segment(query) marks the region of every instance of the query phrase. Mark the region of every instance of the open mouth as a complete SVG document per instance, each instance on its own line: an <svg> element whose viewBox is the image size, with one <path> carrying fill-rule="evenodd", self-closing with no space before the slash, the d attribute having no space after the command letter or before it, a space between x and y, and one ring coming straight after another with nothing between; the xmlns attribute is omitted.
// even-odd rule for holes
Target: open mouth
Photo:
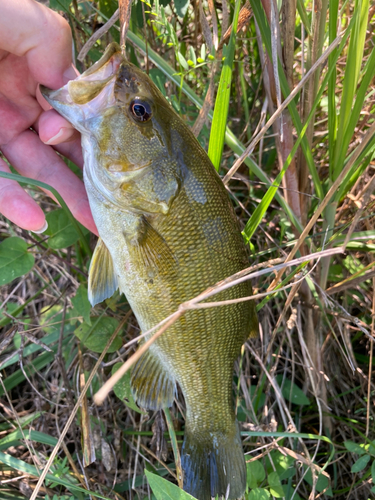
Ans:
<svg viewBox="0 0 375 500"><path fill-rule="evenodd" d="M107 49L100 60L74 80L69 81L67 85L57 90L48 89L47 87L41 86L41 93L52 106L75 126L78 120L86 119L101 110L104 104L108 106L113 90L114 84L120 65L124 60L119 47L117 44L111 44ZM95 100L95 104L87 109L78 111L76 108L90 103ZM96 99L99 95L100 99Z"/></svg>

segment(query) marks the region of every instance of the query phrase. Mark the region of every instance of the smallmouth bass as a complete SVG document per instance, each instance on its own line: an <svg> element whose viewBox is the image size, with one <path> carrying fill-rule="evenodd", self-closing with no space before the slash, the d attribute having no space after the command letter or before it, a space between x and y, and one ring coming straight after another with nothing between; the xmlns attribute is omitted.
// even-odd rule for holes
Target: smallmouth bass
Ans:
<svg viewBox="0 0 375 500"><path fill-rule="evenodd" d="M189 129L146 74L124 59L117 44L111 44L100 60L75 80L55 92L42 87L42 93L53 107L81 132L84 157L84 180L91 208L100 236L91 262L89 281L89 298L93 306L109 297L118 289L126 295L143 332L148 330L176 310L181 303L191 299L212 285L246 267L248 260L246 250L228 194L207 155ZM178 383L184 395L186 406L185 437L181 454L185 490L200 500L208 500L213 496L235 499L243 495L246 485L246 467L232 399L233 364L247 338L257 335L258 325L254 303L250 301L209 309L189 311L169 328L140 359L133 368L131 381L134 398L142 408L156 410L172 406ZM217 300L232 299L252 295L251 285L248 281L219 293Z"/></svg>

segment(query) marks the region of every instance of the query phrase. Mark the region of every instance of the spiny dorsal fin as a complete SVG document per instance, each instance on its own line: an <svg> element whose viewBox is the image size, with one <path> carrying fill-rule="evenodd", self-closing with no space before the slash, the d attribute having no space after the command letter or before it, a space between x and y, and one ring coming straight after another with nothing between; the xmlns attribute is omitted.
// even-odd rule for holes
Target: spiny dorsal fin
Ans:
<svg viewBox="0 0 375 500"><path fill-rule="evenodd" d="M174 379L165 369L161 364L158 358L151 351L146 351L141 357L134 367L132 372L131 381L131 388L133 396L138 405L146 409L157 410L172 406L176 390L176 384Z"/></svg>
<svg viewBox="0 0 375 500"><path fill-rule="evenodd" d="M93 306L112 296L118 287L118 282L117 275L114 269L112 258L102 239L99 237L91 262L89 272L88 293L88 297L91 304Z"/></svg>
<svg viewBox="0 0 375 500"><path fill-rule="evenodd" d="M152 269L155 273L162 274L170 274L177 270L177 259L165 240L143 215L140 219L136 236L125 235L128 245L129 251L139 262L143 262L145 266Z"/></svg>

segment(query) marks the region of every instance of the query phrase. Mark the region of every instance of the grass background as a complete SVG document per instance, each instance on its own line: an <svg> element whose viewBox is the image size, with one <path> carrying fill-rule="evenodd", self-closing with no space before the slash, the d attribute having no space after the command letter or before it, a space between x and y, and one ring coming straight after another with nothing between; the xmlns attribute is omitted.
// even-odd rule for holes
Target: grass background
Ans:
<svg viewBox="0 0 375 500"><path fill-rule="evenodd" d="M304 264L254 277L254 294L266 294L257 300L261 330L260 338L247 342L235 367L233 388L248 466L248 499L366 499L374 496L375 458L373 362L375 251L374 187L374 44L375 8L367 1L283 1L221 2L190 0L133 2L126 48L128 58L147 72L199 139L227 186L251 254L253 271L326 249L345 250ZM176 488L176 465L184 427L184 404L181 395L166 415L138 410L129 392L129 376L125 377L101 407L94 406L92 396L122 361L132 354L136 346L126 344L140 332L124 297L116 296L91 310L86 297L88 268L95 239L76 223L60 199L60 208L39 191L40 183L23 179L48 216L49 233L37 236L0 219L0 408L0 498L5 499L28 499L70 416L72 420L38 496L51 499L122 498L188 498ZM76 58L89 37L111 17L119 5L113 0L90 1L50 0L50 7L64 15L71 24ZM81 72L97 60L110 40L120 41L118 21L89 51L83 62L75 59ZM82 391L90 375L92 379L86 395ZM106 344L109 352L98 360ZM74 412L79 397L83 404Z"/></svg>

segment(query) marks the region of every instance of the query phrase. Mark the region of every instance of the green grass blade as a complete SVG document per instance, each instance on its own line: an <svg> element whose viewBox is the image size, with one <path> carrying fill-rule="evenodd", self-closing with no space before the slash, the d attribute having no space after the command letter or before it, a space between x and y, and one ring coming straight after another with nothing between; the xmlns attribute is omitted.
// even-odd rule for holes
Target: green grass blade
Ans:
<svg viewBox="0 0 375 500"><path fill-rule="evenodd" d="M367 22L369 2L368 0L356 0L353 18L354 18L354 25L351 31L348 53L346 61L340 112L338 120L338 128L333 159L332 176L332 180L335 180L343 168L344 161L349 143L347 143L349 131L349 127L358 120L354 118L352 111L352 106L358 83L363 56L366 33Z"/></svg>
<svg viewBox="0 0 375 500"><path fill-rule="evenodd" d="M26 439L34 441L43 444L51 446L55 446L58 440L54 437L49 435L42 432L31 430L23 430L19 429L9 434L0 440L0 450L6 449L12 446L20 446L20 440Z"/></svg>
<svg viewBox="0 0 375 500"><path fill-rule="evenodd" d="M241 436L256 437L282 437L290 439L297 438L301 439L316 440L323 441L329 444L331 448L331 452L327 462L322 468L322 472L331 463L334 457L335 453L335 448L334 444L328 437L315 434L303 433L291 433L286 431L284 432L277 432L251 431L241 431Z"/></svg>
<svg viewBox="0 0 375 500"><path fill-rule="evenodd" d="M183 472L181 466L181 459L177 441L177 439L173 421L169 408L164 408L164 412L167 425L172 448L175 459L176 473L178 479L178 483L182 486L183 480L182 481L183 476Z"/></svg>
<svg viewBox="0 0 375 500"><path fill-rule="evenodd" d="M223 54L225 54L223 67L221 73L218 91L216 97L213 117L209 142L208 155L217 171L219 171L225 138L225 130L226 128L231 90L232 72L234 59L236 35L236 32L240 7L240 0L236 0L234 16L230 38L228 46L224 48Z"/></svg>
<svg viewBox="0 0 375 500"><path fill-rule="evenodd" d="M311 36L311 24L309 20L305 5L304 4L303 0L297 0L297 6L298 12L301 18L301 20L305 28L308 35Z"/></svg>
<svg viewBox="0 0 375 500"><path fill-rule="evenodd" d="M39 473L35 466L26 463L10 455L0 452L0 462L14 469L35 477L39 477ZM99 498L103 500L110 500L109 498L102 495L93 491L87 490L65 479L60 478L58 475L54 475L49 473L46 477L47 480L65 487L66 488L71 491L75 491L83 493L87 495L89 494L95 497Z"/></svg>
<svg viewBox="0 0 375 500"><path fill-rule="evenodd" d="M260 2L256 0L251 0L251 5L262 35L262 39L266 47L269 58L272 60L271 39L271 34L269 26ZM323 188L314 161L311 150L306 137L304 137L301 143L301 146L307 162L308 167L314 183L316 193L319 198L323 200L324 194ZM287 106L292 118L293 123L297 130L298 135L300 135L302 130L302 125L296 105L295 100L294 100ZM282 64L279 62L279 76L281 88L284 98L285 98L290 94L290 90L287 81Z"/></svg>
<svg viewBox="0 0 375 500"><path fill-rule="evenodd" d="M308 117L289 155L277 177L266 193L262 200L250 218L244 229L243 235L247 243L255 232L269 206L273 199L285 173L291 162L301 142L303 141L308 125L315 113L316 109L320 102L324 91L335 68L335 66L331 66L318 90ZM347 38L344 37L339 46L337 51L336 60L345 44Z"/></svg>
<svg viewBox="0 0 375 500"><path fill-rule="evenodd" d="M158 54L149 47L148 52L149 59L174 83L179 86L181 82L174 69ZM237 138L230 129L226 126L225 139L226 143L239 157L243 154L246 148ZM244 162L252 172L263 182L270 186L272 185L272 182L259 166L248 156ZM275 197L283 209L290 220L299 231L302 231L301 226L285 199L280 193L276 193ZM204 103L184 81L182 85L182 90L185 94L200 110ZM145 54L146 50L145 42L129 30L127 35L129 40ZM212 120L213 116L212 110L208 115L209 119Z"/></svg>
<svg viewBox="0 0 375 500"><path fill-rule="evenodd" d="M335 201L339 202L351 188L357 180L367 167L371 160L373 159L375 150L375 135L371 140L358 158L353 165L345 179L339 189L335 197ZM355 150L348 156L347 160L348 162L353 153L354 155Z"/></svg>
<svg viewBox="0 0 375 500"><path fill-rule="evenodd" d="M334 149L337 132L337 116L336 93L336 79L337 73L336 69L337 55L338 49L337 49L328 56L328 67L331 72L328 84L328 127L329 149L329 158L333 160L334 154ZM339 10L338 0L333 0L330 2L329 15L329 43L333 42L337 35L337 30L338 8ZM330 160L330 173L332 168L332 163ZM332 172L331 177L332 179Z"/></svg>

